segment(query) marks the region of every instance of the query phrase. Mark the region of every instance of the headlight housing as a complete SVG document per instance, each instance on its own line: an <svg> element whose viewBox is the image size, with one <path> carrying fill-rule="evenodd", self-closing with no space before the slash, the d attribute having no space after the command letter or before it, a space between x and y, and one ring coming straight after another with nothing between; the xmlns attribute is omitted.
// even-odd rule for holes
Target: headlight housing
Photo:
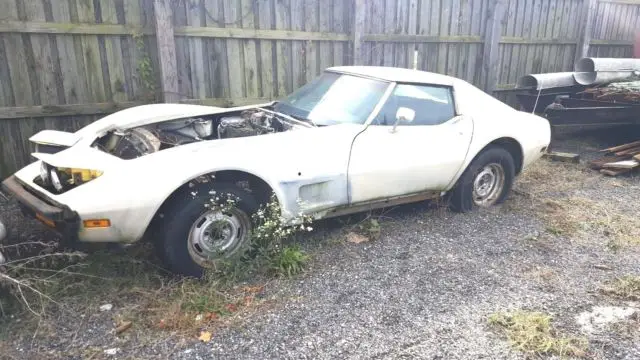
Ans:
<svg viewBox="0 0 640 360"><path fill-rule="evenodd" d="M61 174L54 168L53 167L50 171L50 176L51 182L56 191L61 192L64 190L64 186Z"/></svg>
<svg viewBox="0 0 640 360"><path fill-rule="evenodd" d="M41 161L40 172L40 177L42 181L45 185L48 184L49 184L50 180L49 172L49 168L46 163L42 162Z"/></svg>
<svg viewBox="0 0 640 360"><path fill-rule="evenodd" d="M54 167L42 162L39 181L36 181L39 185L52 190L56 193L62 193L99 177L104 173L102 171L86 169Z"/></svg>

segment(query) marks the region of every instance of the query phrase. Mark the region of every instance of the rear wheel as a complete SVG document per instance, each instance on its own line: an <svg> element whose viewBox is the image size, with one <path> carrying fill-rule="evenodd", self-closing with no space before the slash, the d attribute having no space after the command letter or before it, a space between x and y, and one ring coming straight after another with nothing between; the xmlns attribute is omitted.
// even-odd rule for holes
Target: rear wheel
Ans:
<svg viewBox="0 0 640 360"><path fill-rule="evenodd" d="M190 193L176 200L166 214L164 224L156 242L162 257L172 271L183 275L201 277L205 269L214 268L221 262L234 256L243 254L250 246L250 233L252 229L251 215L257 210L258 206L253 196L246 191L234 185L228 184L216 184L211 191L201 191L194 195ZM218 206L212 206L211 199L217 199Z"/></svg>
<svg viewBox="0 0 640 360"><path fill-rule="evenodd" d="M514 160L511 154L503 148L499 147L489 147L482 152L478 156L467 168L459 180L450 198L450 205L453 210L459 212L468 212L478 207L489 207L498 204L503 203L506 199L512 187L515 175L515 169Z"/></svg>

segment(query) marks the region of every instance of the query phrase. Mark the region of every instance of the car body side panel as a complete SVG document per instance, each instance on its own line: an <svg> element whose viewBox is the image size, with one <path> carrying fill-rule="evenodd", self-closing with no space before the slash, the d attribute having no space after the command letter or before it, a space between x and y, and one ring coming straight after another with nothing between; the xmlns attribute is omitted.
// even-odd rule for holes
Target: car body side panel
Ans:
<svg viewBox="0 0 640 360"><path fill-rule="evenodd" d="M516 110L464 81L458 81L455 86L455 94L458 110L462 114L472 117L474 121L474 132L470 147L464 164L456 178L450 185L449 188L453 187L458 179L473 160L485 147L497 139L506 138L513 139L521 146L523 154L523 169L543 155L541 150L547 148L551 139L550 127L548 121L541 117Z"/></svg>
<svg viewBox="0 0 640 360"><path fill-rule="evenodd" d="M92 242L105 241L133 242L140 239L162 203L178 188L199 176L222 170L233 170L246 172L261 178L273 188L288 219L295 217L299 212L314 213L346 205L348 201L346 175L350 148L354 137L363 129L365 125L337 125L328 127L294 130L288 132L242 138L206 141L172 148L131 160L122 160L95 149L77 146L55 154L41 154L37 155L56 166L89 168L104 171L103 175L66 193L54 195L41 188L32 181L39 175L39 162L34 163L15 173L19 179L51 199L68 206L79 214L82 220L109 218L114 226L106 229L80 229L79 240Z"/></svg>
<svg viewBox="0 0 640 360"><path fill-rule="evenodd" d="M355 204L370 201L430 191L444 191L463 164L473 134L473 123L470 117L460 116L438 125L399 126L392 132L393 126L371 125L354 140L349 170L350 202Z"/></svg>

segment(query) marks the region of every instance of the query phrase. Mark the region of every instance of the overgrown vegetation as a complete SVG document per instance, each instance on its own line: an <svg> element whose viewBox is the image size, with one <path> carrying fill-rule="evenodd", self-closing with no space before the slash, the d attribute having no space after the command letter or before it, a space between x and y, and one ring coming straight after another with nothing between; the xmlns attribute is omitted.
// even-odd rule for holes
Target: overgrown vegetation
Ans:
<svg viewBox="0 0 640 360"><path fill-rule="evenodd" d="M356 226L360 233L370 239L375 240L379 238L381 231L381 227L380 223L376 218L369 217Z"/></svg>
<svg viewBox="0 0 640 360"><path fill-rule="evenodd" d="M298 234L313 231L311 225L312 221L310 217L300 214L293 222L298 224L289 226L285 222L277 199L274 194L268 203L264 204L252 215L253 229L251 236L251 248L245 253L241 254L237 257L228 259L215 273L224 278L236 280L246 278L248 274L260 273L269 275L284 276L292 276L303 272L310 257L297 245L285 245L286 240L295 238ZM229 206L235 206L235 201L232 197L226 196L225 204L209 206L222 206L223 209ZM213 200L219 202L219 197Z"/></svg>
<svg viewBox="0 0 640 360"><path fill-rule="evenodd" d="M385 217L385 213L390 211L390 209L383 209L385 210L370 211L366 214L353 215L342 219L336 219L341 228L341 234L337 237L329 240L328 243L335 244L343 244L345 241L350 243L357 244L374 241L380 238L382 231L381 221Z"/></svg>
<svg viewBox="0 0 640 360"><path fill-rule="evenodd" d="M554 162L545 160L541 160L525 170L518 180L515 192L521 195L519 201L528 201L531 209L544 221L547 233L553 235L571 237L575 236L590 237L597 235L608 239L607 246L614 250L627 245L640 243L640 220L627 214L614 199L592 199L584 197L581 193L581 189L592 186L614 186L599 184L598 181L614 180L604 178L598 173L579 165Z"/></svg>
<svg viewBox="0 0 640 360"><path fill-rule="evenodd" d="M584 357L588 349L588 343L586 339L581 338L569 337L558 334L551 324L552 320L551 316L539 312L517 311L507 313L494 313L488 318L489 324L499 329L508 339L513 346L517 349L524 352L536 355L550 355Z"/></svg>
<svg viewBox="0 0 640 360"><path fill-rule="evenodd" d="M294 245L284 248L271 257L270 267L273 272L280 275L292 276L301 272L304 271L306 265L310 257L305 252L301 250L299 246Z"/></svg>
<svg viewBox="0 0 640 360"><path fill-rule="evenodd" d="M25 253L30 254L34 248L39 249L39 253L14 260L10 259L0 266L0 316L4 316L22 307L35 315L43 314L48 303L56 303L53 297L57 291L59 277L76 274L76 263L86 256L83 252L56 252L53 243L28 242L23 244L5 245L0 244L0 251L14 255Z"/></svg>
<svg viewBox="0 0 640 360"><path fill-rule="evenodd" d="M636 301L640 301L640 276L634 275L628 275L621 277L617 278L608 284L607 284L600 289L602 293L612 296L620 298L624 300Z"/></svg>
<svg viewBox="0 0 640 360"><path fill-rule="evenodd" d="M150 101L155 100L157 87L156 84L153 64L148 52L147 52L144 40L144 35L141 33L134 33L132 36L136 44L136 47L139 53L138 59L136 65L139 83L143 90L143 100Z"/></svg>
<svg viewBox="0 0 640 360"><path fill-rule="evenodd" d="M299 225L291 227L285 226L275 196L272 201L260 208L253 218L252 247L247 253L236 259L231 259L219 268L208 272L203 279L180 278L168 273L158 265L149 244L138 244L120 251L100 251L88 256L80 253L56 253L48 249L45 253L5 264L0 274L0 285L10 292L0 292L0 307L4 315L21 313L24 318L28 311L40 322L49 317L73 309L74 313L96 312L98 307L106 302L111 302L117 307L119 319L115 325L132 323L134 329L157 329L190 332L205 328L213 328L218 324L234 319L236 314L247 312L265 302L263 284L271 276L293 276L304 271L310 258L298 245L287 244L295 235L312 230L309 218L301 217Z"/></svg>

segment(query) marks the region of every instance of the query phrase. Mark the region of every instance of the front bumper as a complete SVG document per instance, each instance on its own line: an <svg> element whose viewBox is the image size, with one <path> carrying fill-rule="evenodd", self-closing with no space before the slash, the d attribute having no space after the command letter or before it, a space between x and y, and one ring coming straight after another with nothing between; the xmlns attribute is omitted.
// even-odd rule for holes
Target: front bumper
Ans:
<svg viewBox="0 0 640 360"><path fill-rule="evenodd" d="M12 195L17 201L24 214L37 219L62 236L65 241L75 242L77 239L80 221L78 214L67 206L58 203L25 184L20 181L16 176L11 176L2 183L2 187L7 193Z"/></svg>

